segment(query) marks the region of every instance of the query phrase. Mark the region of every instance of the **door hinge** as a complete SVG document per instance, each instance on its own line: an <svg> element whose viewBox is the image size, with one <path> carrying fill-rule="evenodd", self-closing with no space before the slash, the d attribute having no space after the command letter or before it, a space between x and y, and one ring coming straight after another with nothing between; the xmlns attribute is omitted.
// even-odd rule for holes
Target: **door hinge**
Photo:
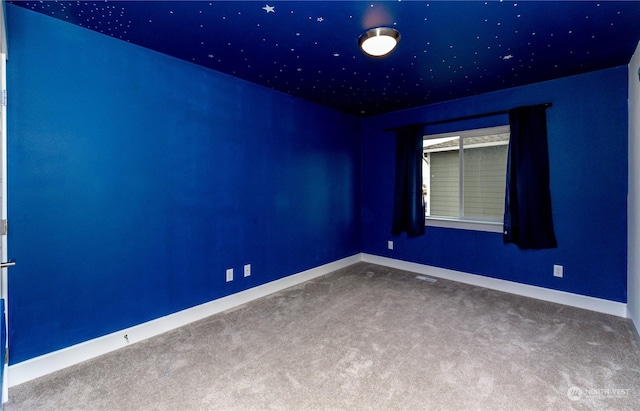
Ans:
<svg viewBox="0 0 640 411"><path fill-rule="evenodd" d="M9 364L9 349L7 346L5 349L5 360L4 364L7 365Z"/></svg>
<svg viewBox="0 0 640 411"><path fill-rule="evenodd" d="M3 219L1 223L0 231L1 235L7 235L8 233L8 221L7 219Z"/></svg>
<svg viewBox="0 0 640 411"><path fill-rule="evenodd" d="M8 103L8 95L7 90L3 90L2 93L2 106L7 107Z"/></svg>

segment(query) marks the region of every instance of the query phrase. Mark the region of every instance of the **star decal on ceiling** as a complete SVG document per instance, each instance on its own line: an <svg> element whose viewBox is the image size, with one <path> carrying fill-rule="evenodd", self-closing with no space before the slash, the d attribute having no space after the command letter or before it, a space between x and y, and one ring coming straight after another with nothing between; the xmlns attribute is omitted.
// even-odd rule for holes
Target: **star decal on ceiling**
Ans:
<svg viewBox="0 0 640 411"><path fill-rule="evenodd" d="M265 13L271 13L269 12L275 13L275 6L270 6L267 4L261 8L267 12Z"/></svg>
<svg viewBox="0 0 640 411"><path fill-rule="evenodd" d="M513 55L509 54L510 55L503 56L503 60L508 60L513 58Z"/></svg>

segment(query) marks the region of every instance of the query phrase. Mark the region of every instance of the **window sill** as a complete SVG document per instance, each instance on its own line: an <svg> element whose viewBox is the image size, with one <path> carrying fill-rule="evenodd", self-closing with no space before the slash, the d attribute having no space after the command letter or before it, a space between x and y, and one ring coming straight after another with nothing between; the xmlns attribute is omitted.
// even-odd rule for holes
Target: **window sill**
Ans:
<svg viewBox="0 0 640 411"><path fill-rule="evenodd" d="M427 217L425 222L425 226L448 228L467 230L499 233L503 233L503 223L501 222L478 221L468 220Z"/></svg>

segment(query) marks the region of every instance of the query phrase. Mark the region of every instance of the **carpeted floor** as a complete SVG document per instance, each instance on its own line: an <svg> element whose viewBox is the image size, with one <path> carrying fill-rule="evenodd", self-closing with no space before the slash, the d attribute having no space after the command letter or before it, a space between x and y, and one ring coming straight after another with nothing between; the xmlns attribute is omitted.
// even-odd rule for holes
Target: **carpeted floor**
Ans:
<svg viewBox="0 0 640 411"><path fill-rule="evenodd" d="M629 320L439 279L433 283L416 279L416 274L365 263L359 263L317 279L67 369L11 388L5 410L476 410L640 410L640 355Z"/></svg>

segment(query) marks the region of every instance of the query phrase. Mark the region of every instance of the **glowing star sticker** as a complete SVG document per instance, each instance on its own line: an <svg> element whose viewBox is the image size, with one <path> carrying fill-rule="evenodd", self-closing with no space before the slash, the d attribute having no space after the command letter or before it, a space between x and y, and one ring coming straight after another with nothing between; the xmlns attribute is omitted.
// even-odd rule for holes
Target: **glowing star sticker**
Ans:
<svg viewBox="0 0 640 411"><path fill-rule="evenodd" d="M275 6L269 6L267 3L262 9L266 11L268 13L272 12L275 13Z"/></svg>
<svg viewBox="0 0 640 411"><path fill-rule="evenodd" d="M323 17L318 17L317 20L319 22L323 22L324 18L323 20Z"/></svg>
<svg viewBox="0 0 640 411"><path fill-rule="evenodd" d="M513 55L510 54L505 56L504 55L503 60L508 60L513 58Z"/></svg>

